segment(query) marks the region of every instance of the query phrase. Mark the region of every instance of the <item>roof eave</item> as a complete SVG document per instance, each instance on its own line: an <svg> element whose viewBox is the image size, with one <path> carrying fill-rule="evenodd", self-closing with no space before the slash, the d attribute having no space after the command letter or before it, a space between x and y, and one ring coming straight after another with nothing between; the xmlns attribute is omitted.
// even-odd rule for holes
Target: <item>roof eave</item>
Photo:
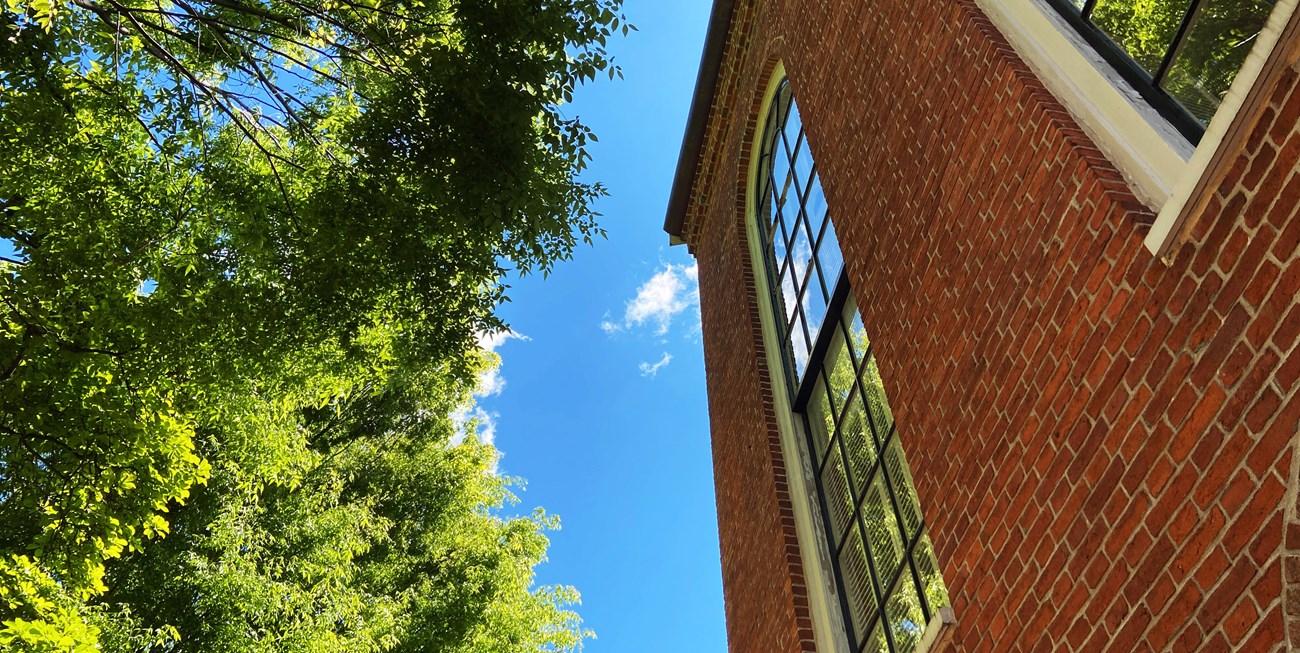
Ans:
<svg viewBox="0 0 1300 653"><path fill-rule="evenodd" d="M670 242L676 245L684 241L682 231L690 198L690 194L697 172L706 129L717 86L719 73L732 16L735 0L715 0L712 9L697 80L669 199L664 225L664 229L670 236Z"/></svg>

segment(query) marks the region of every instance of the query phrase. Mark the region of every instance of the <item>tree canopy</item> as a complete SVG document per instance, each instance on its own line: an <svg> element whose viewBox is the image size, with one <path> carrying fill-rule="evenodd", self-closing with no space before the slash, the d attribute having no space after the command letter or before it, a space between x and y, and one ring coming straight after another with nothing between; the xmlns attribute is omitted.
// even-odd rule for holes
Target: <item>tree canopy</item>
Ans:
<svg viewBox="0 0 1300 653"><path fill-rule="evenodd" d="M448 415L469 401L477 374L493 362L474 346L476 336L503 328L493 311L505 297L499 278L509 269L546 272L600 232L591 203L604 188L581 179L591 131L561 110L579 84L618 71L604 46L614 31L629 29L614 0L7 0L0 7L0 233L17 251L0 262L0 642L12 650L316 651L321 650L563 651L581 644L571 589L532 587L532 569L544 556L550 517L506 518L497 509L510 499L508 482L489 472L494 454Z"/></svg>

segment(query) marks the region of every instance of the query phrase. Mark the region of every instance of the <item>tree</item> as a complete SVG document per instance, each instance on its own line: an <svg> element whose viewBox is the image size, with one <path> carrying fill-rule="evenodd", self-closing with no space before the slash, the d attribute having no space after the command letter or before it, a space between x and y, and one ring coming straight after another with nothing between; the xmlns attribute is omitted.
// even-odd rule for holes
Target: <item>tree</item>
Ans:
<svg viewBox="0 0 1300 653"><path fill-rule="evenodd" d="M570 588L545 588L531 593L533 567L543 559L547 543L542 531L557 524L541 512L525 519L502 519L493 512L511 498L506 480L488 471L496 452L472 439L448 447L457 427L446 415L458 395L441 374L427 374L382 394L357 396L315 413L308 420L316 429L309 445L319 461L291 487L282 485L251 492L238 461L214 460L214 479L173 516L171 535L112 566L103 604L117 610L102 628L111 643L138 641L172 626L183 635L169 651L536 651L546 646L565 651L578 644L583 634L574 615L563 607L577 598ZM131 606L129 615L111 606Z"/></svg>
<svg viewBox="0 0 1300 653"><path fill-rule="evenodd" d="M581 179L591 132L559 109L581 82L617 72L603 46L615 28L626 30L617 0L129 0L7 0L0 15L0 233L18 252L0 264L0 488L0 643L21 650L67 649L96 642L122 651L178 641L225 642L208 650L315 650L325 645L384 651L421 640L411 616L443 607L417 590L417 568L428 582L454 582L435 545L407 545L405 509L384 499L409 493L367 478L364 451L386 460L385 442L399 442L435 476L457 470L464 502L441 518L419 512L418 529L479 527L497 546L501 590L458 621L463 638L495 637L523 623L573 639L566 592L528 591L532 568L543 552L545 519L493 520L491 509L509 495L500 481L476 471L491 454L472 444L452 446L447 412L465 400L485 359L474 347L475 335L503 327L492 312L505 297L499 278L509 269L546 271L600 232L590 204L604 189ZM211 634L181 612L224 606L252 620L226 634ZM344 566L343 576L286 577L311 566ZM522 633L501 646L488 650L530 650ZM412 472L405 483L433 482Z"/></svg>

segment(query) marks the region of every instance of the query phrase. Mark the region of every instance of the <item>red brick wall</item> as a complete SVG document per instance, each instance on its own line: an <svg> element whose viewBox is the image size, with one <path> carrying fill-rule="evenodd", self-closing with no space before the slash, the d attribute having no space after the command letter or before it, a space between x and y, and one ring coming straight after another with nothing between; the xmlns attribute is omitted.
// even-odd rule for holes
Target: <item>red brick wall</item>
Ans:
<svg viewBox="0 0 1300 653"><path fill-rule="evenodd" d="M1284 618L1284 608L1300 618L1300 560L1284 553L1300 549L1290 458L1299 418L1300 269L1297 218L1300 98L1295 71L1287 70L1244 151L1169 267L1150 255L1141 239L1152 216L1133 199L1119 175L969 0L931 4L898 0L788 0L739 4L685 230L699 261L728 629L732 651L792 651L808 646L807 602L785 486L744 228L744 180L759 100L774 61L783 59L807 126L860 306L875 345L954 605L953 649L967 651L1102 651L1281 650L1288 630L1300 645L1300 623Z"/></svg>

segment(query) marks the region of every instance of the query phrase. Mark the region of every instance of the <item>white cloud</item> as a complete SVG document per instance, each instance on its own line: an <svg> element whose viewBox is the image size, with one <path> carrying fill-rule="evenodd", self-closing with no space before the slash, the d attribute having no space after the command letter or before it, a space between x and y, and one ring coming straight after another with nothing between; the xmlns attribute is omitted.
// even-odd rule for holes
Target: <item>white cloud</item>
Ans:
<svg viewBox="0 0 1300 653"><path fill-rule="evenodd" d="M506 383L505 379L500 375L499 365L491 368L480 373L477 388L474 395L481 397L487 397L499 395L504 390Z"/></svg>
<svg viewBox="0 0 1300 653"><path fill-rule="evenodd" d="M458 446L468 437L473 436L484 444L494 445L495 439L495 419L499 417L499 413L487 411L478 406L466 406L454 412L451 416L456 425L456 431L450 439L450 446ZM498 473L500 461L503 455L498 449L488 471L494 475Z"/></svg>
<svg viewBox="0 0 1300 653"><path fill-rule="evenodd" d="M468 437L474 437L481 442L491 445L495 444L497 412L488 410L477 404L478 400L500 395L507 383L500 372L500 362L480 373L477 387L473 394L473 401L452 413L451 417L456 426L456 432L451 439L451 446L459 445ZM477 335L477 345L485 351L493 353L509 340L530 341L530 337L508 330L489 333L481 333ZM495 475L502 454L498 451L490 471Z"/></svg>
<svg viewBox="0 0 1300 653"><path fill-rule="evenodd" d="M655 325L655 335L663 335L667 333L675 316L698 304L699 298L697 265L681 265L665 264L664 268L639 287L634 298L627 302L622 320L618 322L612 321L607 315L600 327L608 334L647 324Z"/></svg>
<svg viewBox="0 0 1300 653"><path fill-rule="evenodd" d="M516 339L529 342L531 338L525 335L517 333L508 329L499 331L488 334L483 333L477 334L477 341L479 346L488 351L494 351L507 341L512 339Z"/></svg>
<svg viewBox="0 0 1300 653"><path fill-rule="evenodd" d="M467 437L472 434L484 443L493 444L495 439L495 419L500 414L493 412L489 412L479 406L466 406L459 409L452 414L452 418L458 427L457 432L451 439L451 445L458 445Z"/></svg>
<svg viewBox="0 0 1300 653"><path fill-rule="evenodd" d="M479 397L489 397L499 395L505 388L506 382L500 371L500 363L480 373L478 387L474 394ZM508 340L515 339L526 341L532 340L529 337L509 330L503 330L488 334L478 334L477 339L478 345L486 351L493 352Z"/></svg>
<svg viewBox="0 0 1300 653"><path fill-rule="evenodd" d="M660 360L652 364L648 362L644 362L640 363L639 368L643 376L652 377L656 376L658 371L662 368L666 366L671 362L672 358L671 354L665 352Z"/></svg>

